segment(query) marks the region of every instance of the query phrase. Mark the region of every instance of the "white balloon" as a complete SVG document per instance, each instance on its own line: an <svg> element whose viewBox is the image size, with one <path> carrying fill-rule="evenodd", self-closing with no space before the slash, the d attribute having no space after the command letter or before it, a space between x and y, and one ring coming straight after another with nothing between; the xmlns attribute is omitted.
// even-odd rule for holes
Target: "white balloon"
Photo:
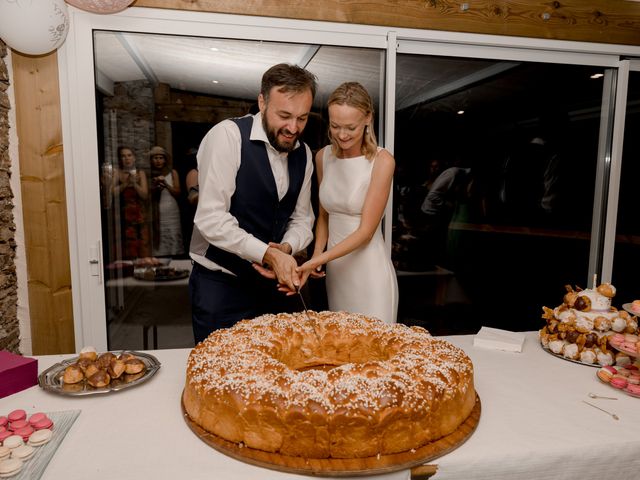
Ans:
<svg viewBox="0 0 640 480"><path fill-rule="evenodd" d="M62 0L0 0L0 38L10 47L24 54L39 55L48 53L58 48L65 41L69 28L69 20L67 4Z"/></svg>
<svg viewBox="0 0 640 480"><path fill-rule="evenodd" d="M123 10L129 6L135 0L66 0L67 3L83 10L91 12L104 14L105 13L115 13Z"/></svg>

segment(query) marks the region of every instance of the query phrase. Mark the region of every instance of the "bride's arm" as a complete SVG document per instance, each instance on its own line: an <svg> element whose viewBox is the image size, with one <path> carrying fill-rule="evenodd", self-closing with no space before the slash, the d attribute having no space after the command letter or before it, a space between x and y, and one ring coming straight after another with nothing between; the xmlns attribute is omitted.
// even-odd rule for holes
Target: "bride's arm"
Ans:
<svg viewBox="0 0 640 480"><path fill-rule="evenodd" d="M377 229L382 218L389 196L396 162L389 152L383 149L379 152L372 172L370 184L366 195L359 226L354 232L330 249L314 257L301 266L298 270L312 270L330 261L348 254L370 241Z"/></svg>

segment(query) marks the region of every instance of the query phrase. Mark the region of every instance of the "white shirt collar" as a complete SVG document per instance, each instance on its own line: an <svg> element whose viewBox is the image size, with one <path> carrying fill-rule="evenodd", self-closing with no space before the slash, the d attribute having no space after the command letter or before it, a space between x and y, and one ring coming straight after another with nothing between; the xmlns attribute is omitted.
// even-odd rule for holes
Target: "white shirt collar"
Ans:
<svg viewBox="0 0 640 480"><path fill-rule="evenodd" d="M267 145L267 148L272 150L279 155L281 155L284 153L278 151L271 145L269 141L266 133L263 127L262 120L262 115L260 111L254 115L254 119L250 135L250 140L255 141L255 140L262 141ZM298 148L300 145L300 141L296 140L295 148Z"/></svg>

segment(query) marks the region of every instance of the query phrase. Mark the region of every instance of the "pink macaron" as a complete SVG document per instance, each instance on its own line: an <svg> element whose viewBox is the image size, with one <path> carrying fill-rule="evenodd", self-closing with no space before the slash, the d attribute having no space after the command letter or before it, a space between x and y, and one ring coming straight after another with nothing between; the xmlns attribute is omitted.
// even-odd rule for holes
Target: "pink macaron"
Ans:
<svg viewBox="0 0 640 480"><path fill-rule="evenodd" d="M625 341L625 335L620 333L616 333L609 338L609 342L613 344L620 344Z"/></svg>
<svg viewBox="0 0 640 480"><path fill-rule="evenodd" d="M29 422L25 420L19 420L15 421L12 421L9 425L9 430L15 431L19 429L23 428L29 425Z"/></svg>
<svg viewBox="0 0 640 480"><path fill-rule="evenodd" d="M625 377L614 375L611 379L610 384L612 387L621 389L627 387L628 383L627 379Z"/></svg>
<svg viewBox="0 0 640 480"><path fill-rule="evenodd" d="M9 437L14 435L14 433L8 430L3 431L5 432L0 432L0 442L4 442L5 439Z"/></svg>
<svg viewBox="0 0 640 480"><path fill-rule="evenodd" d="M39 422L40 421L47 418L47 417L46 413L39 412L32 414L29 418L29 422L32 426Z"/></svg>
<svg viewBox="0 0 640 480"><path fill-rule="evenodd" d="M8 414L8 418L9 422L13 422L23 420L27 419L26 418L26 414L25 410L19 409L17 409Z"/></svg>
<svg viewBox="0 0 640 480"><path fill-rule="evenodd" d="M30 435L34 432L34 428L32 426L28 425L14 431L14 434L21 436L25 442L29 439Z"/></svg>
<svg viewBox="0 0 640 480"><path fill-rule="evenodd" d="M640 396L640 385L629 384L625 389L625 391L631 394L636 396Z"/></svg>
<svg viewBox="0 0 640 480"><path fill-rule="evenodd" d="M3 416L0 416L0 426L4 427L5 426L8 424L8 420L7 417Z"/></svg>
<svg viewBox="0 0 640 480"><path fill-rule="evenodd" d="M53 423L51 419L47 417L45 417L34 424L32 425L35 429L36 430L49 429L53 429Z"/></svg>

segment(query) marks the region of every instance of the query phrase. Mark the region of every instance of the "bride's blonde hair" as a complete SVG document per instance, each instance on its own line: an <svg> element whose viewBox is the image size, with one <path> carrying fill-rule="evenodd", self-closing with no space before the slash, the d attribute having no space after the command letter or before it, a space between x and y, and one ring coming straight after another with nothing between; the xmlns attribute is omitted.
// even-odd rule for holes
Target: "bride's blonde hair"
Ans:
<svg viewBox="0 0 640 480"><path fill-rule="evenodd" d="M374 113L373 101L365 88L359 82L345 82L336 88L330 96L328 100L327 107L334 104L341 105L346 105L360 110L365 116L370 115L371 121L373 121ZM374 158L377 152L378 146L374 130L369 123L364 129L361 152L366 158L370 160ZM332 152L337 156L341 156L342 150L331 134L330 127L328 134L332 147Z"/></svg>

